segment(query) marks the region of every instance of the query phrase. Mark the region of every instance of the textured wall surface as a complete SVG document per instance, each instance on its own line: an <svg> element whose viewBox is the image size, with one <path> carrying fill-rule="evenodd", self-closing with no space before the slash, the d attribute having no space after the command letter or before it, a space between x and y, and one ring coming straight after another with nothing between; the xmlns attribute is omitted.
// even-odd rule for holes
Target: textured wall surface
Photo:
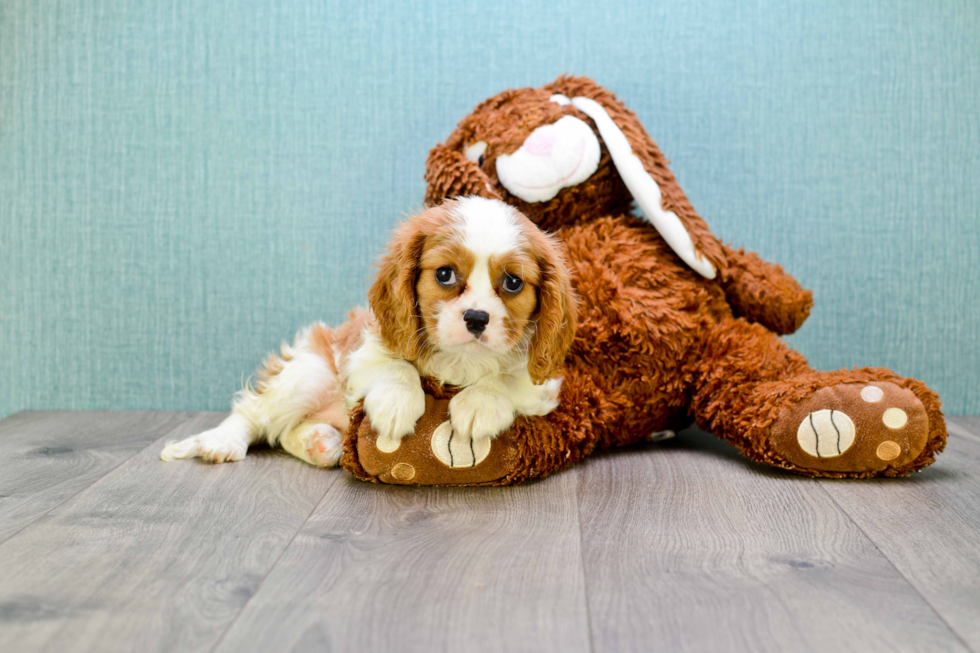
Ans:
<svg viewBox="0 0 980 653"><path fill-rule="evenodd" d="M923 379L941 393L949 413L980 413L980 8L977 2L829 0L820 3L722 0L610 3L581 0L437 0L421 3L216 0L173 2L3 0L0 14L0 417L25 408L222 409L265 352L313 318L336 321L364 297L373 261L396 219L420 203L425 155L478 101L507 87L543 84L564 71L590 75L617 92L643 119L694 204L721 237L782 263L816 294L817 308L792 342L819 368L880 364Z"/></svg>

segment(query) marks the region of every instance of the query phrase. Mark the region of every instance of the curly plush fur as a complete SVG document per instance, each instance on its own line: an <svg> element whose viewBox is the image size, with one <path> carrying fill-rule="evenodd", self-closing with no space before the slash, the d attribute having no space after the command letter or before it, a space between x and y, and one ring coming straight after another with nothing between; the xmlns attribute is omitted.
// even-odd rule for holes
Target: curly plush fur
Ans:
<svg viewBox="0 0 980 653"><path fill-rule="evenodd" d="M926 467L945 446L946 432L938 396L922 383L879 368L818 372L778 337L800 328L812 305L812 296L779 266L719 242L689 202L667 165L666 159L635 116L611 92L584 77L561 77L544 87L508 90L483 102L428 156L426 202L472 194L502 199L518 208L543 229L555 231L565 247L574 285L581 300L578 331L567 360L559 407L547 416L518 420L507 435L519 450L518 461L507 475L484 484L505 484L541 477L578 461L598 447L623 446L643 440L654 432L685 427L693 421L734 445L752 460L809 476L840 477L899 476ZM602 140L599 167L585 182L563 189L552 200L531 204L511 195L496 176L496 157L515 152L535 129L571 114L595 127L576 107L550 101L553 94L591 98L605 108L661 190L663 209L677 213L699 251L719 272L714 280L705 279L685 265L650 224L630 212L632 199ZM908 418L904 433L882 417L857 422L853 450L834 459L817 456L801 465L802 445L796 441L802 407L809 416L824 410L853 415L876 408L860 397L884 395L880 408L892 405ZM359 422L355 418L348 432L342 464L364 480L378 479L359 465L356 445ZM464 148L480 140L488 145L478 163L464 157ZM873 384L871 395L859 392Z"/></svg>

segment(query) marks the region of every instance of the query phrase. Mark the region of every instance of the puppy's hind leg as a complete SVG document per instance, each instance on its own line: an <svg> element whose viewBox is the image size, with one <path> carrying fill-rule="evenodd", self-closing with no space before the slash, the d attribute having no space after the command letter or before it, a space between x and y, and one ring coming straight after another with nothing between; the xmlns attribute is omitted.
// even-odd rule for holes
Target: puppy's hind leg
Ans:
<svg viewBox="0 0 980 653"><path fill-rule="evenodd" d="M255 429L244 416L233 411L221 424L214 428L181 441L168 443L161 453L161 460L169 462L176 459L200 457L206 461L217 463L240 461L244 458L249 445L255 441L257 433Z"/></svg>
<svg viewBox="0 0 980 653"><path fill-rule="evenodd" d="M342 433L348 428L348 415L340 382L333 356L337 332L343 337L345 331L356 325L349 322L336 332L319 325L312 326L305 340L307 350L316 356L305 363L304 375L316 379L316 384L306 386L307 397L303 405L307 408L300 419L283 423L278 441L284 450L297 458L317 467L332 467L337 465L342 453ZM301 414L296 412L294 418Z"/></svg>
<svg viewBox="0 0 980 653"><path fill-rule="evenodd" d="M303 422L307 422L313 414L337 392L337 376L330 361L322 354L327 353L331 331L319 323L299 332L292 346L284 344L281 356L269 355L258 375L258 381L254 389L250 386L243 389L236 395L231 413L219 426L182 441L168 444L161 453L161 460L199 457L206 461L218 463L243 460L249 446L263 438L272 446Z"/></svg>
<svg viewBox="0 0 980 653"><path fill-rule="evenodd" d="M317 467L331 467L336 466L343 452L341 431L330 424L312 421L306 421L301 423L280 438L280 443L284 450L297 458Z"/></svg>

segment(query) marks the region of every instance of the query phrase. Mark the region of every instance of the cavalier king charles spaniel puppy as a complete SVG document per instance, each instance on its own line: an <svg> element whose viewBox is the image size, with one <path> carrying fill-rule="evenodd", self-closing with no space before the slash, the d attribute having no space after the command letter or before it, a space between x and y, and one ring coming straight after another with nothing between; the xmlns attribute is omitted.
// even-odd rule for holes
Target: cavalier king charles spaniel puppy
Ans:
<svg viewBox="0 0 980 653"><path fill-rule="evenodd" d="M544 415L557 407L562 363L575 335L575 302L558 244L515 209L503 202L468 196L425 210L397 227L369 294L370 310L354 310L345 324L333 329L317 322L298 333L292 346L284 344L280 356L269 355L254 387L249 384L235 396L231 414L217 427L182 441L168 444L160 456L164 460L197 457L216 463L241 460L251 444L264 440L313 465L326 467L338 464L350 409L360 401L378 435L377 446L384 451L395 451L426 410L420 375L462 389L449 401L450 421L455 435L467 439L493 437L510 427L517 415Z"/></svg>

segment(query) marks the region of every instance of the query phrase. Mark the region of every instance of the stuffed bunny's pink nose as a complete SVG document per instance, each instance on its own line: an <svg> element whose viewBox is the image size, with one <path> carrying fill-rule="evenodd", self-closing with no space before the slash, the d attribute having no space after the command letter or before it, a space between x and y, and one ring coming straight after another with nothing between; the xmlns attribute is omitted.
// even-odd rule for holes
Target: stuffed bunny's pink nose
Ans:
<svg viewBox="0 0 980 653"><path fill-rule="evenodd" d="M528 153L537 156L541 156L545 157L550 156L556 141L556 135L553 129L548 129L548 127L540 127L533 132L523 143L523 149Z"/></svg>

